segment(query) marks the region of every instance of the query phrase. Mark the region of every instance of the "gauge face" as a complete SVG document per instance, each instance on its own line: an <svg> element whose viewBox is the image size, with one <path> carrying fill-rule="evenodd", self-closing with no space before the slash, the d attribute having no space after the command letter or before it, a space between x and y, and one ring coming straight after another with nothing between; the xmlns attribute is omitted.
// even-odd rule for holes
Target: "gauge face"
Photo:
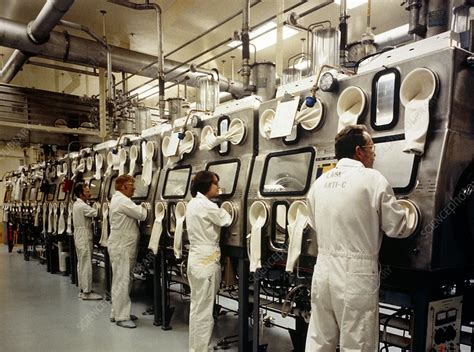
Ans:
<svg viewBox="0 0 474 352"><path fill-rule="evenodd" d="M319 86L321 90L326 92L333 91L337 88L337 81L335 77L329 72L327 72L322 75L320 79Z"/></svg>
<svg viewBox="0 0 474 352"><path fill-rule="evenodd" d="M202 125L202 121L200 117L198 115L194 115L192 116L191 117L191 126L194 128L200 127Z"/></svg>

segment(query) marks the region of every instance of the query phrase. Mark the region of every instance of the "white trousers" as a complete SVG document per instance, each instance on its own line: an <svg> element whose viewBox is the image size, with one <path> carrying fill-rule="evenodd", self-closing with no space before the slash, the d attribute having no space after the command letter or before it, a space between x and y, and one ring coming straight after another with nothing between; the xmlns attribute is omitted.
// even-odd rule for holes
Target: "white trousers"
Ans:
<svg viewBox="0 0 474 352"><path fill-rule="evenodd" d="M109 245L108 249L112 270L112 280L111 293L112 309L110 317L115 319L117 321L129 320L131 307L130 292L131 288L133 271L136 260L136 249L123 249L111 248Z"/></svg>
<svg viewBox="0 0 474 352"><path fill-rule="evenodd" d="M190 255L188 262L188 279L191 291L191 299L189 325L189 352L207 352L212 351L211 344L211 340L214 324L213 313L214 301L219 289L221 278L221 268L220 264L215 262L209 263L203 262L201 258L194 258Z"/></svg>
<svg viewBox="0 0 474 352"><path fill-rule="evenodd" d="M334 352L339 343L341 352L378 352L379 325L378 312L378 301L379 281L378 264L377 260L371 259L342 257L320 254L317 259L312 281L311 296L311 305L312 309L305 350L313 352Z"/></svg>
<svg viewBox="0 0 474 352"><path fill-rule="evenodd" d="M79 288L85 293L91 292L92 288L92 281L93 277L92 268L92 253L93 251L92 234L87 231L75 231L74 236L77 258L77 262L78 284Z"/></svg>

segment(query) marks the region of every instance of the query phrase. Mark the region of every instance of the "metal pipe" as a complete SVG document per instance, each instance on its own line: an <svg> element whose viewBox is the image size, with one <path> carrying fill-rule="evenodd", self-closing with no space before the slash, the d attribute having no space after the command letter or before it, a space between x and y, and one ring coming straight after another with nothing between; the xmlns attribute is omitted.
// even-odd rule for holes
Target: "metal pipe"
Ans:
<svg viewBox="0 0 474 352"><path fill-rule="evenodd" d="M422 0L409 0L406 8L405 9L409 11L409 34L415 34L419 36L424 36L426 33L426 26L422 25L420 22L426 23L420 19L420 14L423 2Z"/></svg>
<svg viewBox="0 0 474 352"><path fill-rule="evenodd" d="M20 23L3 18L0 18L0 46L12 47L35 55L54 60L59 60L75 64L93 67L106 67L106 56L101 49L101 45L95 41L58 32L52 32L50 39L47 43L40 45L34 45L28 38L25 32L26 26ZM112 67L114 71L132 73L136 72L137 67L143 67L156 60L156 56L146 54L133 51L110 45L110 50L112 54ZM241 82L234 82L230 85L228 80L222 77L219 83L221 90L235 95L239 95L244 91ZM197 78L203 74L195 70L186 74L189 76L189 85L193 86L197 86ZM157 72L155 68L148 68L142 71L142 76L157 78ZM170 69L181 63L171 60L164 60L164 70ZM190 69L190 66L179 69L179 73ZM165 73L165 81L169 80Z"/></svg>
<svg viewBox="0 0 474 352"><path fill-rule="evenodd" d="M51 32L58 22L70 8L74 2L74 0L48 0L34 21L30 22L25 29L25 33L28 39L34 44L42 44L48 41ZM17 47L11 56L4 68L0 72L0 82L5 83L10 83L26 62L32 55L30 52L20 52Z"/></svg>
<svg viewBox="0 0 474 352"><path fill-rule="evenodd" d="M48 41L51 32L58 23L73 4L75 0L48 0L34 21L29 23L27 29L27 34L32 41L37 44L42 44Z"/></svg>
<svg viewBox="0 0 474 352"><path fill-rule="evenodd" d="M113 86L112 69L112 59L110 47L106 41L98 35L92 31L86 26L68 21L60 20L59 23L63 26L82 31L86 33L98 42L105 48L107 57L106 61L107 65L107 96L110 100L114 98Z"/></svg>
<svg viewBox="0 0 474 352"><path fill-rule="evenodd" d="M173 54L199 39L203 37L207 34L218 28L243 13L243 10L240 10L217 24L209 29L188 41L172 51L168 53L164 56L165 58ZM262 2L262 0L256 0L250 4L250 8Z"/></svg>
<svg viewBox="0 0 474 352"><path fill-rule="evenodd" d="M99 132L70 128L64 128L49 126L40 125L36 125L24 123L19 123L3 121L0 121L0 126L24 129L32 131L39 131L52 133L71 134L78 135L99 136Z"/></svg>
<svg viewBox="0 0 474 352"><path fill-rule="evenodd" d="M346 0L341 0L340 11L339 25L340 35L340 64L342 67L347 60L347 48L346 50L347 43L348 29L347 20L350 16L347 15L347 5Z"/></svg>
<svg viewBox="0 0 474 352"><path fill-rule="evenodd" d="M95 72L88 71L69 67L65 66L50 64L42 62L29 60L25 63L30 65L42 67L49 68L57 70L67 71L69 72L87 75L98 77L99 75Z"/></svg>
<svg viewBox="0 0 474 352"><path fill-rule="evenodd" d="M249 32L250 10L250 0L242 0L243 7L242 14L242 31L241 35L242 49L242 58L241 75L243 79L244 90L248 90L250 85L250 77L251 73L250 60L250 43Z"/></svg>
<svg viewBox="0 0 474 352"><path fill-rule="evenodd" d="M28 60L31 56L30 54L26 54L19 50L15 50L9 58L4 67L0 72L0 83L10 83L17 74L21 70L23 66Z"/></svg>
<svg viewBox="0 0 474 352"><path fill-rule="evenodd" d="M162 46L163 46L162 16L162 11L159 5L152 3L148 0L143 4L138 4L130 2L123 0L108 0L108 2L114 3L119 5L138 10L147 10L151 9L155 10L157 19L157 29L158 39L157 58L158 62L157 74L160 88L159 103L160 118L164 118L165 111L164 88L165 77L164 70L164 62Z"/></svg>

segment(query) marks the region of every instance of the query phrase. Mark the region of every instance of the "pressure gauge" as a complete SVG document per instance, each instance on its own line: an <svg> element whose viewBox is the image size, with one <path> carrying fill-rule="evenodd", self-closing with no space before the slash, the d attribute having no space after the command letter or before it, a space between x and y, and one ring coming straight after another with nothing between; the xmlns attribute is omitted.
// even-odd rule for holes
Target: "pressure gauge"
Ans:
<svg viewBox="0 0 474 352"><path fill-rule="evenodd" d="M321 77L319 82L319 86L322 91L327 92L332 92L338 89L338 83L337 79L333 76L333 74L329 72L325 72Z"/></svg>
<svg viewBox="0 0 474 352"><path fill-rule="evenodd" d="M201 118L197 115L192 115L191 118L191 126L194 128L199 128L203 126L203 123Z"/></svg>

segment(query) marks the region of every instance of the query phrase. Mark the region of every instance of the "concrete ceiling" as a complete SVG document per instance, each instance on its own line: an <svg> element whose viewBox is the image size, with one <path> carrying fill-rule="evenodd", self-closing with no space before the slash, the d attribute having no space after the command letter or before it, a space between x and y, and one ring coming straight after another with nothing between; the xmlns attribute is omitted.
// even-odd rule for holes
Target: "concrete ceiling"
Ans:
<svg viewBox="0 0 474 352"><path fill-rule="evenodd" d="M111 44L152 55L156 54L157 42L156 17L154 11L138 11L122 7L103 0L77 0L63 19L87 26L97 33L102 35L104 15L100 12L105 10L105 32L107 39ZM165 54L169 52L240 10L243 1L233 0L152 0L161 6L163 14L163 48ZM408 21L408 13L400 4L401 0L372 0L372 9L371 24L376 34L400 26ZM182 62L226 39L232 37L234 31L240 31L242 20L239 16L169 57L171 59ZM0 0L0 17L26 23L34 19L45 4L46 0ZM288 58L300 52L301 48L300 38L305 38L306 34L302 32L282 43L283 50L277 51L275 45L257 53L257 61L280 61L286 64ZM300 2L296 0L263 0L250 10L250 27L276 14L282 3L286 9ZM349 10L349 41L357 41L366 29L367 4ZM234 74L236 79L240 79L236 72L240 66L241 50L235 50L205 64L205 68L218 68L226 77L231 77L231 56L235 56ZM321 20L330 20L334 26L338 24L339 12L339 5L333 3L301 19L300 23L305 26ZM228 46L224 46L192 61L197 65L228 49ZM310 0L292 11L301 13L325 1L321 0ZM9 48L0 47L0 53L5 63L13 50ZM33 86L27 78L23 77L22 85ZM82 33L67 29L71 34L84 37ZM61 31L65 29L59 26L54 30ZM46 73L52 70L42 69Z"/></svg>

